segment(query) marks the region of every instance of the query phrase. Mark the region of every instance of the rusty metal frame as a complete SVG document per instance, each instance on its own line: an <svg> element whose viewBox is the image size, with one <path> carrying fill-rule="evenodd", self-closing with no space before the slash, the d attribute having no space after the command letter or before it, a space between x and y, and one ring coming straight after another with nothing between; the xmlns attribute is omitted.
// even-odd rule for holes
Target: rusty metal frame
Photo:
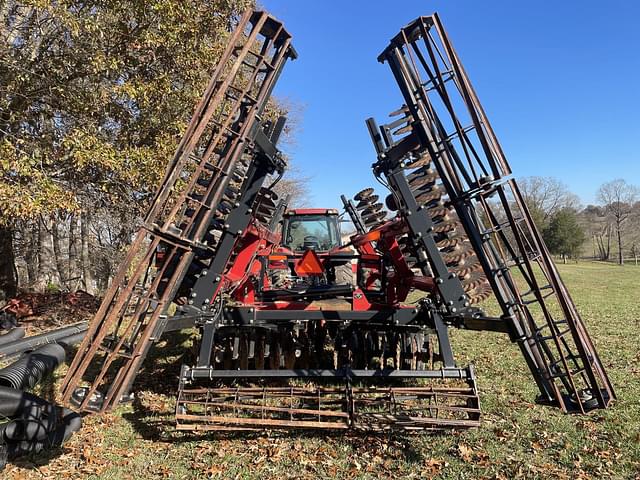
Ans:
<svg viewBox="0 0 640 480"><path fill-rule="evenodd" d="M480 405L473 369L469 368L459 372L467 377L456 386L449 381L442 385L423 386L353 385L350 380L341 386L223 386L204 388L196 386L181 385L176 404L177 429L189 431L258 431L264 429L302 429L378 431L395 430L440 430L452 428L469 428L479 426L481 417ZM275 371L262 371L266 374Z"/></svg>
<svg viewBox="0 0 640 480"><path fill-rule="evenodd" d="M410 128L402 131L381 127L379 136L387 141L377 163L378 172L394 167L409 165L418 157L428 155L435 165L449 197L481 262L486 276L502 309L512 339L518 343L541 393L540 401L556 404L566 411L586 411L592 408L605 408L615 397L615 393L586 329L523 200L503 151L463 67L438 17L434 15L416 19L401 30L379 57L379 61L389 65L404 97Z"/></svg>
<svg viewBox="0 0 640 480"><path fill-rule="evenodd" d="M69 403L73 393L87 375L90 383L79 409L89 410L89 400L102 384L108 387L100 410L112 408L129 389L153 341L159 337L166 321L166 311L198 249L215 250L215 245L203 240L232 173L244 155L252 155L253 141L259 133L261 116L286 60L296 56L289 35L281 23L264 12L247 10L239 20L218 65L181 141L140 229L103 300L71 365L62 385L62 400ZM156 254L160 245L167 246L167 253L158 268Z"/></svg>

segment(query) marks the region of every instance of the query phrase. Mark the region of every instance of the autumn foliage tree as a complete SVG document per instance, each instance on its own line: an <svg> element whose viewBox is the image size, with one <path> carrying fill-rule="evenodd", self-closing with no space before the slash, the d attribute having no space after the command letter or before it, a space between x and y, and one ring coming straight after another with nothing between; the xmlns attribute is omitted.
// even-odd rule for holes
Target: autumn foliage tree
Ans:
<svg viewBox="0 0 640 480"><path fill-rule="evenodd" d="M106 279L121 250L125 247L161 175L226 43L231 19L245 8L251 0L207 0L57 1L36 0L30 1L7 1L0 4L0 33L3 45L0 54L0 290L11 296L16 286L14 255L22 261L21 282L42 287L54 282L69 286L76 279L86 288L93 272Z"/></svg>

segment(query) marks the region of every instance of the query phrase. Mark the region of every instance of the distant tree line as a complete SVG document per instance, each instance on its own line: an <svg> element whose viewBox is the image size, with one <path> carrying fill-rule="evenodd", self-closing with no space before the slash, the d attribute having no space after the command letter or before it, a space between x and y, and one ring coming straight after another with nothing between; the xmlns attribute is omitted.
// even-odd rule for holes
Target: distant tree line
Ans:
<svg viewBox="0 0 640 480"><path fill-rule="evenodd" d="M577 259L583 255L587 247L592 258L604 261L616 260L621 266L627 258L632 258L636 264L640 255L640 189L621 178L602 184L596 193L597 205L589 205L582 207L577 196L570 192L562 182L554 178L533 176L520 179L519 185L526 204L550 251L564 259Z"/></svg>

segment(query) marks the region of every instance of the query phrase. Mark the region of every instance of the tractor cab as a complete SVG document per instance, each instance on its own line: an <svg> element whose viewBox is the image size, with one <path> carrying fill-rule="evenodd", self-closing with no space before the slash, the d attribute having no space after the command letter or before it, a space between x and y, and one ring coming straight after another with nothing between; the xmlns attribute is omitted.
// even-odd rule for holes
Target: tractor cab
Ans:
<svg viewBox="0 0 640 480"><path fill-rule="evenodd" d="M287 281L295 278L298 285L306 285L305 294L309 297L313 294L307 288L308 284L312 284L321 290L316 293L321 296L328 285L340 285L349 287L338 292L349 296L352 292L351 286L355 283L351 262L356 252L351 247L344 245L341 240L339 211L335 209L316 209L295 209L286 211L283 216L282 227L282 247L293 253L294 258L289 260L289 269L292 277L287 277ZM309 269L314 270L314 274L303 273ZM337 295L336 291L332 291L333 296ZM282 282L274 281L276 285Z"/></svg>
<svg viewBox="0 0 640 480"><path fill-rule="evenodd" d="M294 252L303 252L307 250L313 250L319 252L327 252L341 246L339 212L335 209L296 209L285 212L283 217L282 232L282 244Z"/></svg>

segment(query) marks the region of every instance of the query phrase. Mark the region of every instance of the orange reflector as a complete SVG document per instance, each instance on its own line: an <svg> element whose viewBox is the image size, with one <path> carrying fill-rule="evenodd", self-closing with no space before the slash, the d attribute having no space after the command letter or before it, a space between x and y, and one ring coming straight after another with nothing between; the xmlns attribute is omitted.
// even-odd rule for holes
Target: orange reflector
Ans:
<svg viewBox="0 0 640 480"><path fill-rule="evenodd" d="M376 230L373 231L365 234L364 234L361 239L363 241L371 242L380 240L381 236L381 232Z"/></svg>
<svg viewBox="0 0 640 480"><path fill-rule="evenodd" d="M286 260L288 256L284 255L269 255L269 260L274 261L279 261Z"/></svg>
<svg viewBox="0 0 640 480"><path fill-rule="evenodd" d="M324 273L324 269L321 262L316 254L313 250L307 250L296 264L294 269L297 275L302 276L316 275L320 275Z"/></svg>

